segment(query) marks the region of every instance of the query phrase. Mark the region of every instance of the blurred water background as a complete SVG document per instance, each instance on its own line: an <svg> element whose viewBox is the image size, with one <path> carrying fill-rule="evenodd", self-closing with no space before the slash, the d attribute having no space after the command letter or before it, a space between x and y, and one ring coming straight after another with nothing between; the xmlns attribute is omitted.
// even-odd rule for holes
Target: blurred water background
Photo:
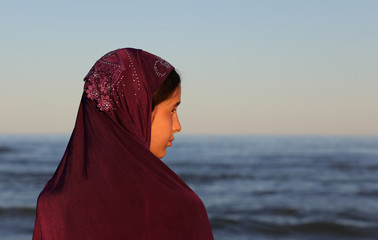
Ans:
<svg viewBox="0 0 378 240"><path fill-rule="evenodd" d="M336 137L302 136L199 136L179 135L163 160L194 189L206 205L216 240L271 240L275 239L294 240L363 240L378 239L378 137ZM56 168L65 149L69 136L65 135L0 135L0 240L18 240L31 239L34 224L36 200L39 193Z"/></svg>

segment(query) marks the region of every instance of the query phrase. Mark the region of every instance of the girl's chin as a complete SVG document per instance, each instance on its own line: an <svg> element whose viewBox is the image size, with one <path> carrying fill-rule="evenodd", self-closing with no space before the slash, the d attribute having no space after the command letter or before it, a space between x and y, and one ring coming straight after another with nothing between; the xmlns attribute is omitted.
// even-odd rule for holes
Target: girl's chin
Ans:
<svg viewBox="0 0 378 240"><path fill-rule="evenodd" d="M154 154L157 158L162 159L166 154L166 150L165 149L161 151L160 152L155 154L154 152Z"/></svg>

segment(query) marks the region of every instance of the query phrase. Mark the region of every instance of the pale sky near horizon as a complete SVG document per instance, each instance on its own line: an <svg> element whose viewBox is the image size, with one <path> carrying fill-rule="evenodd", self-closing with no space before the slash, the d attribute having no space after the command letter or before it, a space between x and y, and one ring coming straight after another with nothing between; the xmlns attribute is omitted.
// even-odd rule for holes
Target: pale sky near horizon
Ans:
<svg viewBox="0 0 378 240"><path fill-rule="evenodd" d="M1 1L0 7L1 44L0 49L0 104L1 110L0 133L70 133L73 128L83 88L83 78L97 59L110 50L125 47L141 48L167 60L178 69L182 77L182 104L178 110L184 134L280 134L300 135L304 134L321 135L378 135L378 1L369 0L357 1L343 0L319 1L279 0L257 1L150 1Z"/></svg>

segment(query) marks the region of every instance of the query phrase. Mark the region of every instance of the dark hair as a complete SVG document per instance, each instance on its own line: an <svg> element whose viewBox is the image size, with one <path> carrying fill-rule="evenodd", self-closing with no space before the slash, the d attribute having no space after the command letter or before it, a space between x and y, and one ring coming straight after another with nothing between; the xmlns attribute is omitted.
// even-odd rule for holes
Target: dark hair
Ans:
<svg viewBox="0 0 378 240"><path fill-rule="evenodd" d="M160 103L166 100L170 97L171 97L174 92L177 88L181 82L181 79L178 73L177 73L174 68L169 74L161 86L153 93L152 98L152 112L156 106Z"/></svg>

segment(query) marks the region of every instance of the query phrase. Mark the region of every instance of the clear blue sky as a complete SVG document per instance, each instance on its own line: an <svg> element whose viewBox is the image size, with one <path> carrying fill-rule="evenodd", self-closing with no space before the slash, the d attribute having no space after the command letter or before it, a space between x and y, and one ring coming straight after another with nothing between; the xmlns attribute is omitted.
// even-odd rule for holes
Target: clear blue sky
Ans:
<svg viewBox="0 0 378 240"><path fill-rule="evenodd" d="M378 0L350 1L346 0L320 1L272 1L154 1L2 1L0 8L1 41L0 48L0 104L1 110L0 133L70 133L73 127L83 87L83 78L97 59L105 53L116 48L129 47L141 48L165 58L180 71L183 79L182 105L179 111L184 133L223 134L305 134L328 135L378 135Z"/></svg>

